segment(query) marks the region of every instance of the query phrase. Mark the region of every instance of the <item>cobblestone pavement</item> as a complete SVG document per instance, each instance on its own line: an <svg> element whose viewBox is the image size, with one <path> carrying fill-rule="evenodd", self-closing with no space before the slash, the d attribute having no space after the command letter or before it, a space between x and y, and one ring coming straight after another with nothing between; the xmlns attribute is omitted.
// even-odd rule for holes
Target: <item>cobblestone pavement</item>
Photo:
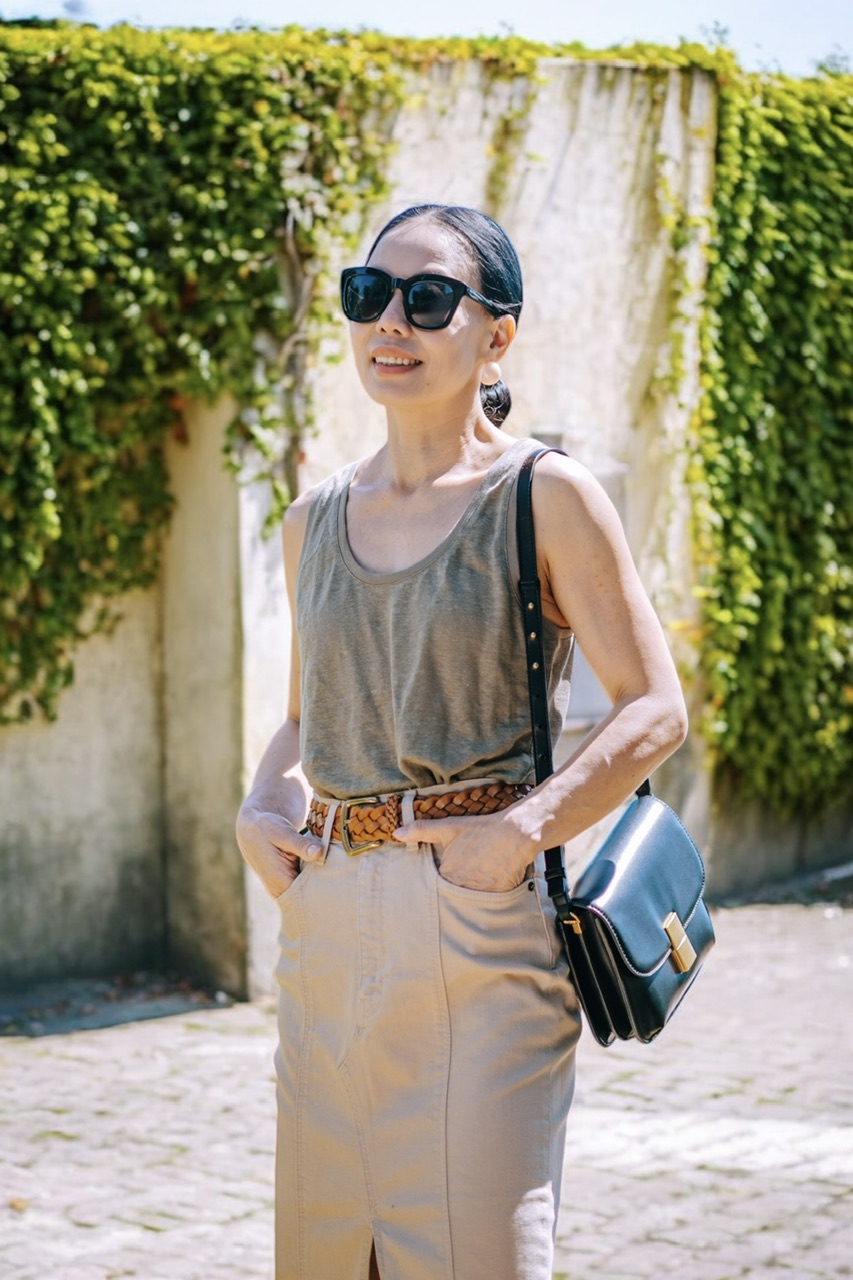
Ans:
<svg viewBox="0 0 853 1280"><path fill-rule="evenodd" d="M619 1045L604 1051L585 1035L579 1054L578 1085L570 1126L555 1277L577 1280L627 1280L678 1275L693 1280L836 1280L853 1274L853 910L819 904L730 907L715 911L718 945L687 1001L661 1040L651 1046ZM271 1004L263 1001L66 1034L0 1038L0 1277L4 1280L271 1280L274 1017Z"/></svg>

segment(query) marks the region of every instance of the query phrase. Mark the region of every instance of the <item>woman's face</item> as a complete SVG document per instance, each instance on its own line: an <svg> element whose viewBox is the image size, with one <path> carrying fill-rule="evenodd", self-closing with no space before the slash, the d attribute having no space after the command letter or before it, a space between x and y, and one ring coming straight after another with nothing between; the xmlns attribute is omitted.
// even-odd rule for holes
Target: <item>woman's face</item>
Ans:
<svg viewBox="0 0 853 1280"><path fill-rule="evenodd" d="M350 337L360 379L370 397L389 408L414 408L442 402L466 412L475 401L479 403L480 372L484 364L497 356L490 346L499 321L472 299L463 296L448 326L432 332L416 328L407 321L399 289L394 292L384 312L375 322L350 323ZM380 240L368 264L401 279L426 272L449 276L479 290L480 283L472 255L452 231L423 217L400 225Z"/></svg>

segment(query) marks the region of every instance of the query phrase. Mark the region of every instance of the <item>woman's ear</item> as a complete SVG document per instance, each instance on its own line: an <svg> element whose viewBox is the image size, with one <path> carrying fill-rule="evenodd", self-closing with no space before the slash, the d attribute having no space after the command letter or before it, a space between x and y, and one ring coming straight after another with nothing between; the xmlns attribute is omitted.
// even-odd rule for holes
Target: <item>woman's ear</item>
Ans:
<svg viewBox="0 0 853 1280"><path fill-rule="evenodd" d="M515 318L509 314L499 317L493 331L489 351L490 359L499 360L506 352L514 339L517 327Z"/></svg>

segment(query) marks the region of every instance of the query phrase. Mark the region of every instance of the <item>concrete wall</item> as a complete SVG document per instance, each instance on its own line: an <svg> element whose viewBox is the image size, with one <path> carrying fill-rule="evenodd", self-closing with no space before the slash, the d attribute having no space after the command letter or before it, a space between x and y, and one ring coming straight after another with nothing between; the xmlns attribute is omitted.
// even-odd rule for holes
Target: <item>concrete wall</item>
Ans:
<svg viewBox="0 0 853 1280"><path fill-rule="evenodd" d="M168 956L171 966L239 995L246 991L247 932L242 861L234 841L234 820L243 793L242 644L238 490L223 464L224 431L234 409L226 400L213 410L192 407L185 416L190 446L172 442L168 451L169 469L177 502L166 546L163 577L163 780Z"/></svg>
<svg viewBox="0 0 853 1280"><path fill-rule="evenodd" d="M161 643L158 592L134 593L123 602L124 619L112 636L96 636L78 649L75 684L62 697L58 722L5 727L0 733L0 990L40 979L119 972L161 964L164 958L162 833L164 820L161 789L160 707Z"/></svg>
<svg viewBox="0 0 853 1280"><path fill-rule="evenodd" d="M229 405L188 412L189 445L170 442L168 459L177 505L166 546L160 587L148 593L133 593L122 602L125 618L113 635L96 637L78 649L74 685L62 696L57 723L5 727L0 736L0 989L63 976L117 973L166 965L239 995L246 992L247 927L242 863L233 840L233 822L242 792L242 653L240 607L239 492L221 462Z"/></svg>
<svg viewBox="0 0 853 1280"><path fill-rule="evenodd" d="M244 791L248 789L262 753L284 719L290 654L290 620L286 602L280 537L264 537L263 528L269 508L269 487L264 483L252 484L247 474L240 490L240 545L242 590ZM254 873L245 868L245 886L249 942L247 981L253 995L271 989L277 935L278 911Z"/></svg>
<svg viewBox="0 0 853 1280"><path fill-rule="evenodd" d="M853 861L853 813L849 807L838 807L819 818L783 819L763 804L753 803L743 805L723 788L717 788L709 810L709 820L704 852L710 870L709 875L712 895L717 898L741 894L770 882Z"/></svg>

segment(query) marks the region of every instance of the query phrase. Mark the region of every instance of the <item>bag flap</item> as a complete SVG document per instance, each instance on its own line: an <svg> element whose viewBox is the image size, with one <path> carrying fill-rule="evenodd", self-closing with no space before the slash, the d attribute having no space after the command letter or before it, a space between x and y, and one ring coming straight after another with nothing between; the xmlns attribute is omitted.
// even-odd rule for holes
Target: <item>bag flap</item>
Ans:
<svg viewBox="0 0 853 1280"><path fill-rule="evenodd" d="M659 968L670 952L671 945L662 923L673 911L686 929L704 890L705 870L698 850L674 811L652 794L635 797L578 880L571 898L572 906L592 912L609 927L628 967L639 975L647 975Z"/></svg>

